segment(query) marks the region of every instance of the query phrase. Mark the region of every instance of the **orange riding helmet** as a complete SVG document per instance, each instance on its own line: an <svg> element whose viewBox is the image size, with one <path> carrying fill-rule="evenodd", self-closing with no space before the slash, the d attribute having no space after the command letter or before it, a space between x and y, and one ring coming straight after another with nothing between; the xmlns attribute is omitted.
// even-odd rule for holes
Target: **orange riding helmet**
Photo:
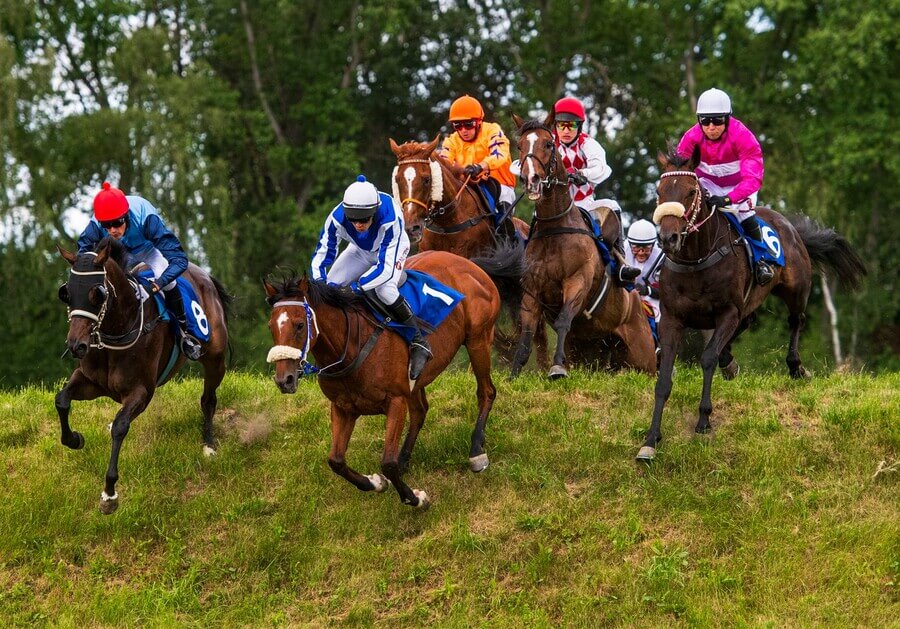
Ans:
<svg viewBox="0 0 900 629"><path fill-rule="evenodd" d="M484 110L478 100L468 95L457 98L452 104L449 113L449 122L460 121L474 120L481 121L484 117Z"/></svg>

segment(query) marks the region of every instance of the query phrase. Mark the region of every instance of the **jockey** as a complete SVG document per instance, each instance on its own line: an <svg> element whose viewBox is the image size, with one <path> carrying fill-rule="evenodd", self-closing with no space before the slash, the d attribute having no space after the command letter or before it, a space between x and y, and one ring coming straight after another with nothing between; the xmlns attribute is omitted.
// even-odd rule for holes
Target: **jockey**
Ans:
<svg viewBox="0 0 900 629"><path fill-rule="evenodd" d="M707 201L711 207L737 214L747 237L762 242L760 226L753 208L763 181L764 169L762 152L759 142L751 131L740 121L732 116L731 98L722 90L712 88L701 94L698 100L696 112L699 122L683 135L676 150L679 156L689 159L698 148L700 160L695 172L704 188L711 194ZM756 263L755 275L757 283L762 287L773 279L773 270L764 260Z"/></svg>
<svg viewBox="0 0 900 629"><path fill-rule="evenodd" d="M94 216L80 236L77 243L79 252L91 251L107 235L123 244L133 260L143 262L150 267L155 277L150 282L152 293L163 292L166 306L177 322L181 337L180 348L189 360L199 360L201 353L200 342L187 332L187 323L182 295L174 280L188 268L188 259L178 239L165 225L156 208L147 200L139 196L126 195L120 190L105 182L93 201Z"/></svg>
<svg viewBox="0 0 900 629"><path fill-rule="evenodd" d="M496 206L494 219L498 228L500 220L508 217L509 210L515 200L515 176L510 172L511 158L509 140L498 123L484 122L484 111L479 101L467 95L458 98L452 103L449 114L449 121L455 131L445 138L438 152L440 156L451 162L464 167L464 172L474 182L485 182L491 187ZM495 191L499 186L499 193Z"/></svg>
<svg viewBox="0 0 900 629"><path fill-rule="evenodd" d="M410 247L402 211L391 195L379 191L361 175L345 191L342 202L335 207L326 219L311 265L311 275L314 280L326 280L332 284L346 286L358 280L362 290L385 306L394 321L413 329L416 333L410 344L409 378L414 381L420 376L425 364L432 356L430 345L424 336L406 299L399 294L398 286ZM348 246L338 255L339 241L348 241Z"/></svg>
<svg viewBox="0 0 900 629"><path fill-rule="evenodd" d="M633 222L628 230L627 237L630 247L626 254L626 259L628 263L640 269L640 275L635 281L635 289L641 297L651 308L658 323L660 317L659 298L659 277L665 256L658 244L656 228L653 223L644 219Z"/></svg>
<svg viewBox="0 0 900 629"><path fill-rule="evenodd" d="M599 143L581 130L586 117L584 105L575 97L566 97L557 101L554 107L554 136L558 152L568 173L569 191L575 205L590 212L601 206L610 207L616 213L621 227L621 209L618 204L609 200L598 200L594 198L594 187L609 178L612 172L606 160L606 153ZM629 283L639 276L640 270L620 263L618 280L622 283ZM621 233L614 243L606 243L610 249L618 252L623 260L625 252Z"/></svg>

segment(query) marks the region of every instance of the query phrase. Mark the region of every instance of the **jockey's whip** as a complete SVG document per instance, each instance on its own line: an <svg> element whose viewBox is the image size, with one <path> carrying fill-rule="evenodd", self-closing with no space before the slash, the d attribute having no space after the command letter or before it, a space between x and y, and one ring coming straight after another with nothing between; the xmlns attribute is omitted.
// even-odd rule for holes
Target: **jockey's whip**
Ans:
<svg viewBox="0 0 900 629"><path fill-rule="evenodd" d="M522 198L526 192L522 191L515 200L501 217L498 223L498 227L504 223L513 213L515 207Z"/></svg>
<svg viewBox="0 0 900 629"><path fill-rule="evenodd" d="M465 180L460 188L454 198L454 202L457 202L462 192L466 187L471 179L471 175L467 175L466 179Z"/></svg>

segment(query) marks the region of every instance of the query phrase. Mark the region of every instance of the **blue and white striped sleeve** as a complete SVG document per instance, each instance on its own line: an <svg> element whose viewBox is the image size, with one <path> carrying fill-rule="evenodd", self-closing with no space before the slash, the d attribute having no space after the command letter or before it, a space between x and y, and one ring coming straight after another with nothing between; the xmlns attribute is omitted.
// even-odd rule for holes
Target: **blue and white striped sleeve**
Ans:
<svg viewBox="0 0 900 629"><path fill-rule="evenodd" d="M340 224L336 221L332 212L328 217L324 226L320 234L316 250L313 256L311 264L311 275L314 280L325 280L327 277L327 269L335 260L340 239L341 239L343 230Z"/></svg>

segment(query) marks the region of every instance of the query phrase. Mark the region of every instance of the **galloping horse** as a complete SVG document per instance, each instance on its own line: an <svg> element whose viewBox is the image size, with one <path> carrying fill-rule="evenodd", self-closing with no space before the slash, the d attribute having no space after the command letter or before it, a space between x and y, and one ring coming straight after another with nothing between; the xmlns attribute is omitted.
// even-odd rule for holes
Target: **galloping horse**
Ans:
<svg viewBox="0 0 900 629"><path fill-rule="evenodd" d="M72 450L84 447L84 436L70 428L69 419L71 400L91 400L101 396L109 397L123 405L111 425L112 449L100 503L101 513L110 514L118 508L117 482L119 453L132 421L147 407L157 387L163 385L187 360L177 349L175 336L170 326L162 322L152 298L142 303L136 295L137 283L124 268L125 249L117 240L106 237L98 244L94 252L72 253L58 247L60 253L72 266L68 283L60 287L60 299L69 305L68 350L81 361L54 400L61 426L61 442ZM192 263L182 275L194 286L210 330L210 339L203 343L203 354L200 359L204 372L204 389L200 404L204 419L202 431L205 455L216 454L212 422L217 403L216 391L225 374L225 352L228 342L226 309L231 300L220 282Z"/></svg>
<svg viewBox="0 0 900 629"><path fill-rule="evenodd" d="M383 329L366 310L360 297L351 291L302 278L291 277L277 286L267 281L264 288L272 308L269 325L275 345L269 353L269 361L276 364L275 382L283 393L296 392L298 369L310 370L305 358L310 351L322 367L318 372L318 384L331 403L332 446L327 460L332 470L363 491L383 492L392 483L404 504L422 508L430 506L426 492L409 488L402 478L429 406L424 388L444 370L462 345L466 346L475 378L479 413L471 439L470 468L478 473L488 466L488 457L484 450L484 430L496 393L490 372L493 331L500 307L500 297L486 274L472 262L445 252L426 252L407 259L405 268L423 271L466 296L428 338L434 355L412 388L408 379L408 344L394 332L379 337ZM386 414L386 432L380 474L363 475L348 466L344 456L359 415ZM400 443L408 408L411 423L401 450Z"/></svg>
<svg viewBox="0 0 900 629"><path fill-rule="evenodd" d="M866 272L863 261L844 238L832 230L821 228L805 217L787 219L776 211L762 207L756 208L757 214L776 230L784 255L785 267L775 267L775 279L765 286L756 285L742 242L726 217L708 205L706 193L694 172L699 157L695 154L688 159L660 154L659 159L663 172L657 186L658 204L653 220L660 226L659 240L667 256L660 278L661 314L659 329L661 352L660 372L655 389L655 403L651 427L636 459L647 462L653 460L661 434L662 411L672 389L672 374L676 351L686 327L697 329L715 329L700 358L704 378L696 433L710 431L712 378L717 362L728 380L739 371L731 352L731 343L754 321L754 312L771 292L783 300L789 310L790 341L786 361L792 378L809 377L802 365L798 345L811 286L813 266L834 272L843 286L856 290Z"/></svg>
<svg viewBox="0 0 900 629"><path fill-rule="evenodd" d="M526 248L526 263L528 270L523 279L525 293L521 309L522 335L512 368L512 376L516 375L529 357L532 334L546 312L555 314L553 326L557 333L557 346L549 376L553 379L568 376L565 365L568 348L572 361L586 363L607 362L611 368L631 367L653 374L656 370L655 346L650 328L638 294L613 285L588 225L569 194L565 170L558 155L549 125L552 120L526 122L514 114L519 133L520 175L530 199L535 200L535 213L530 239Z"/></svg>
<svg viewBox="0 0 900 629"><path fill-rule="evenodd" d="M440 135L428 143L407 142L400 145L390 138L390 146L399 161L392 178L393 196L401 203L411 243L417 243L420 251L434 250L447 251L472 260L487 272L498 288L504 306L512 319L518 321L522 296L523 248L520 241L499 236L492 217L482 206L482 202L471 186L463 185L461 168L436 154ZM495 344L503 357L510 361L514 340L498 329L495 333ZM535 342L538 347L538 364L546 364L546 335L542 325L536 335ZM524 238L528 238L529 226L519 218L510 217L514 229Z"/></svg>

